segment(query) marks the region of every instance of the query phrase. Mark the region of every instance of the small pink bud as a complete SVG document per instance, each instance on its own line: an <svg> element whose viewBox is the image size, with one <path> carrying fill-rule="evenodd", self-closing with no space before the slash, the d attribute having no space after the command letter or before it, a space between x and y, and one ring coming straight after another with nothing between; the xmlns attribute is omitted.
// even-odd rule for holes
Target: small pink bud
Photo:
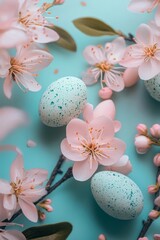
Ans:
<svg viewBox="0 0 160 240"><path fill-rule="evenodd" d="M150 129L150 131L153 137L158 138L160 138L160 125L158 124L154 124Z"/></svg>
<svg viewBox="0 0 160 240"><path fill-rule="evenodd" d="M44 221L46 218L46 216L44 212L41 212L39 209L38 214L38 216L41 221Z"/></svg>
<svg viewBox="0 0 160 240"><path fill-rule="evenodd" d="M152 142L151 141L148 137L140 135L141 136L136 136L135 139L135 146L138 153L142 154L146 153L151 146Z"/></svg>
<svg viewBox="0 0 160 240"><path fill-rule="evenodd" d="M159 153L157 154L156 154L153 160L154 164L158 167L160 166L160 153Z"/></svg>
<svg viewBox="0 0 160 240"><path fill-rule="evenodd" d="M151 195L152 194L156 193L159 189L159 186L157 185L151 185L148 187L148 191Z"/></svg>
<svg viewBox="0 0 160 240"><path fill-rule="evenodd" d="M137 68L128 68L124 71L123 76L123 78L125 86L126 87L130 87L136 84L139 79L138 70Z"/></svg>
<svg viewBox="0 0 160 240"><path fill-rule="evenodd" d="M99 97L105 100L110 99L112 95L112 93L113 93L111 89L107 87L105 87L99 90Z"/></svg>
<svg viewBox="0 0 160 240"><path fill-rule="evenodd" d="M160 214L158 211L154 210L152 210L149 214L149 218L154 220L158 218Z"/></svg>
<svg viewBox="0 0 160 240"><path fill-rule="evenodd" d="M154 240L160 240L160 234L154 234Z"/></svg>
<svg viewBox="0 0 160 240"><path fill-rule="evenodd" d="M49 212L52 212L53 210L52 206L48 205L47 204L45 210Z"/></svg>
<svg viewBox="0 0 160 240"><path fill-rule="evenodd" d="M45 199L42 203L49 205L53 202L52 201L51 199Z"/></svg>
<svg viewBox="0 0 160 240"><path fill-rule="evenodd" d="M140 124L142 123L138 124L136 128L138 132L138 134L143 135L147 135L148 130L146 125L144 124Z"/></svg>
<svg viewBox="0 0 160 240"><path fill-rule="evenodd" d="M105 234L100 234L98 238L98 240L107 240L104 235Z"/></svg>

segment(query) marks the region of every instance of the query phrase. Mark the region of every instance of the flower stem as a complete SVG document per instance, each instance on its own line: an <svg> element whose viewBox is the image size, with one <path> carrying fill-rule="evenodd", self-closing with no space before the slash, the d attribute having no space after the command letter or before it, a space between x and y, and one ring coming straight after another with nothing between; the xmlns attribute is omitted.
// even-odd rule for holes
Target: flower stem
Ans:
<svg viewBox="0 0 160 240"><path fill-rule="evenodd" d="M48 191L54 180L57 174L58 173L59 173L61 167L65 159L65 158L61 153L61 155L55 167L52 172L48 181L46 184L46 187L45 187L47 191Z"/></svg>
<svg viewBox="0 0 160 240"><path fill-rule="evenodd" d="M127 41L131 42L136 43L134 36L130 33L127 34L129 35L127 35L120 31L116 31L117 35L120 35L118 36L122 37Z"/></svg>
<svg viewBox="0 0 160 240"><path fill-rule="evenodd" d="M141 230L138 236L137 240L140 238L144 237L149 228L154 220L149 217L148 217L146 221L143 221L143 225ZM158 167L156 178L156 182L157 184L157 179L160 174L160 167ZM154 203L153 209L159 211L160 211L160 208L156 205ZM159 196L160 192L160 190L155 193L155 197Z"/></svg>

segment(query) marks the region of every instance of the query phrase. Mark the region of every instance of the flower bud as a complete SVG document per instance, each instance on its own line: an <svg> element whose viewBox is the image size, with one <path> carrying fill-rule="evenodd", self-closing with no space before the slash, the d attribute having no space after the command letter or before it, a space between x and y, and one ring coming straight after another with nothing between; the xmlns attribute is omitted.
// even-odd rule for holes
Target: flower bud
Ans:
<svg viewBox="0 0 160 240"><path fill-rule="evenodd" d="M149 214L149 218L154 220L158 218L160 215L160 213L158 211L154 210L152 210Z"/></svg>
<svg viewBox="0 0 160 240"><path fill-rule="evenodd" d="M150 129L151 135L156 138L160 138L160 125L158 124L154 124Z"/></svg>
<svg viewBox="0 0 160 240"><path fill-rule="evenodd" d="M158 206L159 208L160 206L160 196L159 196L154 200L154 204Z"/></svg>
<svg viewBox="0 0 160 240"><path fill-rule="evenodd" d="M137 68L128 68L124 71L123 76L123 78L125 86L126 87L130 87L136 84L139 79L138 70Z"/></svg>
<svg viewBox="0 0 160 240"><path fill-rule="evenodd" d="M157 185L151 185L148 187L148 191L151 195L152 194L156 193L159 189L159 186Z"/></svg>
<svg viewBox="0 0 160 240"><path fill-rule="evenodd" d="M148 137L140 135L141 136L136 136L135 139L135 146L138 153L142 154L146 153L151 146L152 142L151 141Z"/></svg>
<svg viewBox="0 0 160 240"><path fill-rule="evenodd" d="M38 218L42 221L43 221L47 218L46 217L45 213L40 211L39 209L38 212Z"/></svg>
<svg viewBox="0 0 160 240"><path fill-rule="evenodd" d="M146 125L144 124L140 124L142 123L138 124L136 128L138 132L139 135L147 135L148 130Z"/></svg>
<svg viewBox="0 0 160 240"><path fill-rule="evenodd" d="M160 240L160 234L154 234L154 240Z"/></svg>
<svg viewBox="0 0 160 240"><path fill-rule="evenodd" d="M99 97L105 100L111 98L112 94L113 93L111 89L107 87L105 87L99 90Z"/></svg>
<svg viewBox="0 0 160 240"><path fill-rule="evenodd" d="M139 240L148 240L148 238L146 237L142 237L142 238L137 239Z"/></svg>
<svg viewBox="0 0 160 240"><path fill-rule="evenodd" d="M54 0L54 5L59 5L64 3L64 0Z"/></svg>
<svg viewBox="0 0 160 240"><path fill-rule="evenodd" d="M153 160L154 164L158 167L160 166L160 153L159 153L157 154L156 154Z"/></svg>
<svg viewBox="0 0 160 240"><path fill-rule="evenodd" d="M100 234L98 238L98 240L106 240L105 236L103 235L105 234Z"/></svg>

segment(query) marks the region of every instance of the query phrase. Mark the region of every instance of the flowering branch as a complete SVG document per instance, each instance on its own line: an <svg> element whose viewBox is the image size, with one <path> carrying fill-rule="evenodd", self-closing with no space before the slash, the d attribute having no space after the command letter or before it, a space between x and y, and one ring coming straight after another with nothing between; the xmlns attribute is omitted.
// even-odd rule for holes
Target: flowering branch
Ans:
<svg viewBox="0 0 160 240"><path fill-rule="evenodd" d="M154 219L149 216L148 217L146 221L143 221L143 226L138 236L137 240L141 237L144 237L148 230L151 225L155 219ZM158 177L160 174L160 167L158 167L156 179L156 185L157 183ZM153 210L158 211L160 211L160 208L155 204L154 203ZM158 197L160 193L160 188L159 191L158 190L155 194L155 198L156 198Z"/></svg>

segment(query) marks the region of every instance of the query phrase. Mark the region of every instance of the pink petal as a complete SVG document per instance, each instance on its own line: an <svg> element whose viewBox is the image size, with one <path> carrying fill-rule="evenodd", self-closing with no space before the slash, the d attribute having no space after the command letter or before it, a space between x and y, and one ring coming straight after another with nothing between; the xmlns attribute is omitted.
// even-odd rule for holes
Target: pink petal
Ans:
<svg viewBox="0 0 160 240"><path fill-rule="evenodd" d="M6 50L2 49L0 51L0 77L3 78L7 75L10 67L11 67L10 60L10 56L8 52Z"/></svg>
<svg viewBox="0 0 160 240"><path fill-rule="evenodd" d="M137 68L128 68L124 71L123 76L123 78L125 86L126 87L130 87L136 84L139 79L138 70Z"/></svg>
<svg viewBox="0 0 160 240"><path fill-rule="evenodd" d="M24 173L24 166L23 159L22 155L18 155L17 157L13 162L11 166L10 172L11 182L16 182L18 178L19 179L23 179Z"/></svg>
<svg viewBox="0 0 160 240"><path fill-rule="evenodd" d="M35 25L34 27L33 25L34 29L35 30L32 30L33 41L35 42L42 43L47 43L57 41L59 38L59 36L56 31L53 30L47 27L46 27ZM30 27L32 28L32 26Z"/></svg>
<svg viewBox="0 0 160 240"><path fill-rule="evenodd" d="M160 73L160 61L156 60L157 59L153 60L151 59L145 62L140 66L138 70L139 76L142 80L148 80L154 77L159 73Z"/></svg>
<svg viewBox="0 0 160 240"><path fill-rule="evenodd" d="M91 137L92 135L92 139L94 139L100 143L100 144L103 143L109 139L113 138L114 134L114 128L113 121L110 119L104 116L99 116L101 117L94 118L89 124L88 128L91 129L90 132Z"/></svg>
<svg viewBox="0 0 160 240"><path fill-rule="evenodd" d="M42 169L35 168L31 169L25 172L25 181L24 179L23 184L30 184L35 186L42 185L47 179L48 175L48 171L47 171L43 169Z"/></svg>
<svg viewBox="0 0 160 240"><path fill-rule="evenodd" d="M31 72L36 72L46 67L50 64L53 59L53 56L49 53L47 51L36 49L29 49L25 51L24 52L23 49L20 52L19 57L17 54L16 59L17 59L21 61L26 66L28 71Z"/></svg>
<svg viewBox="0 0 160 240"><path fill-rule="evenodd" d="M13 28L10 29L1 33L0 34L0 40L1 38L0 44L0 48L12 48L22 43L27 41L27 37L26 33L19 29Z"/></svg>
<svg viewBox="0 0 160 240"><path fill-rule="evenodd" d="M78 146L76 149L76 147L72 147L68 142L67 139L63 139L63 141L61 143L61 151L64 156L68 159L74 161L80 161L85 160L86 156L82 154L81 147L79 150Z"/></svg>
<svg viewBox="0 0 160 240"><path fill-rule="evenodd" d="M120 74L116 74L111 72L106 72L105 75L104 80L107 86L114 91L118 92L123 90L124 88L124 81L122 76L120 72Z"/></svg>
<svg viewBox="0 0 160 240"><path fill-rule="evenodd" d="M2 107L4 108L0 108L0 124L1 128L0 135L0 140L1 140L10 132L15 128L19 127L21 125L25 125L28 121L26 114L26 113L18 109L11 107Z"/></svg>
<svg viewBox="0 0 160 240"><path fill-rule="evenodd" d="M107 53L107 58L109 62L109 63L114 64L118 63L122 58L124 54L126 46L124 38L120 37L117 38L112 42L110 50Z"/></svg>
<svg viewBox="0 0 160 240"><path fill-rule="evenodd" d="M28 189L27 189L23 191L23 195L26 197L24 198L28 200L27 201L31 202L35 202L43 196L47 194L47 190L46 192L45 188L40 188L32 190L30 188Z"/></svg>
<svg viewBox="0 0 160 240"><path fill-rule="evenodd" d="M27 141L27 147L32 148L36 147L37 145L38 144L34 141L30 139Z"/></svg>
<svg viewBox="0 0 160 240"><path fill-rule="evenodd" d="M138 41L138 43L143 44L150 45L155 44L155 40L154 36L152 32L152 29L146 24L141 24L138 28L136 34L136 38Z"/></svg>
<svg viewBox="0 0 160 240"><path fill-rule="evenodd" d="M95 46L91 45L91 46L86 47L83 52L83 55L86 60L90 65L94 65L99 63L105 61L106 59L102 50L102 49L99 48Z"/></svg>
<svg viewBox="0 0 160 240"><path fill-rule="evenodd" d="M108 156L103 158L103 157L98 159L98 162L103 165L105 166L109 166L112 165L118 161L122 156L123 155L126 148L126 145L122 140L115 138L113 139L109 141L108 140L108 144L104 144L101 148L101 151L103 155Z"/></svg>
<svg viewBox="0 0 160 240"><path fill-rule="evenodd" d="M139 66L143 63L144 59L144 51L143 47L137 44L133 44L135 45L132 45L126 48L126 50L124 56L120 62L119 64L120 64L125 67L132 68L138 67Z"/></svg>
<svg viewBox="0 0 160 240"><path fill-rule="evenodd" d="M115 116L115 106L113 101L111 100L105 100L98 104L94 110L94 118L100 117L101 116L105 116L112 119L113 120Z"/></svg>
<svg viewBox="0 0 160 240"><path fill-rule="evenodd" d="M143 12L141 13L148 11L149 9L152 10L153 6L154 8L153 1L151 0L132 0L129 5L128 8L130 10L134 12Z"/></svg>
<svg viewBox="0 0 160 240"><path fill-rule="evenodd" d="M85 181L87 180L94 174L98 167L98 163L96 161L92 160L91 159L92 163L92 167L89 160L90 159L79 162L75 162L73 166L73 175L76 180L81 181Z"/></svg>
<svg viewBox="0 0 160 240"><path fill-rule="evenodd" d="M5 79L4 81L3 88L4 93L6 97L10 99L12 95L12 80L9 74L8 74Z"/></svg>
<svg viewBox="0 0 160 240"><path fill-rule="evenodd" d="M0 204L1 208L0 215L0 221L2 221L8 218L7 212L6 211L3 206L3 196L5 195L0 194ZM0 222L0 226L4 226L6 225L1 225L1 224Z"/></svg>
<svg viewBox="0 0 160 240"><path fill-rule="evenodd" d="M160 26L160 4L158 4L158 6L155 16L155 21L158 26Z"/></svg>
<svg viewBox="0 0 160 240"><path fill-rule="evenodd" d="M92 68L88 68L87 71L82 73L82 79L86 85L89 85L87 86L95 84L98 80L100 76L101 72L102 71L98 68L96 68L90 67Z"/></svg>
<svg viewBox="0 0 160 240"><path fill-rule="evenodd" d="M94 105L87 103L84 108L83 113L83 118L88 124L93 118L93 106Z"/></svg>
<svg viewBox="0 0 160 240"><path fill-rule="evenodd" d="M121 122L117 120L115 120L113 121L114 125L114 129L116 133L117 132L120 130L121 126Z"/></svg>
<svg viewBox="0 0 160 240"><path fill-rule="evenodd" d="M12 190L11 186L7 181L0 179L0 193L3 194L10 194L11 192L11 188Z"/></svg>
<svg viewBox="0 0 160 240"><path fill-rule="evenodd" d="M3 231L4 240L8 240L6 239L11 240L26 240L25 236L20 232L16 230L8 230L4 232Z"/></svg>
<svg viewBox="0 0 160 240"><path fill-rule="evenodd" d="M160 234L154 234L154 240L160 240Z"/></svg>
<svg viewBox="0 0 160 240"><path fill-rule="evenodd" d="M159 208L160 206L160 196L158 196L155 200L154 202L156 206L157 205Z"/></svg>
<svg viewBox="0 0 160 240"><path fill-rule="evenodd" d="M17 200L15 195L11 194L9 195L4 195L3 203L3 207L8 211L15 211L17 206Z"/></svg>
<svg viewBox="0 0 160 240"><path fill-rule="evenodd" d="M22 88L22 86L27 90L35 92L39 91L41 89L41 85L39 85L39 83L34 79L32 75L28 72L29 73L16 74L15 79L15 80L20 87Z"/></svg>
<svg viewBox="0 0 160 240"><path fill-rule="evenodd" d="M105 168L106 170L119 172L126 175L130 173L132 171L132 167L131 162L130 162L128 157L127 155L123 155L119 160L119 161L114 164L110 166Z"/></svg>
<svg viewBox="0 0 160 240"><path fill-rule="evenodd" d="M73 147L77 147L81 146L81 141L84 140L89 141L90 139L89 133L88 131L88 127L86 123L86 122L83 121L79 119L74 118L76 119L72 119L68 124L66 128L66 134L68 143L72 145Z"/></svg>
<svg viewBox="0 0 160 240"><path fill-rule="evenodd" d="M38 220L38 214L36 206L31 202L30 202L25 199L25 195L23 198L22 196L18 198L18 202L23 213L29 220L33 222L37 222Z"/></svg>

